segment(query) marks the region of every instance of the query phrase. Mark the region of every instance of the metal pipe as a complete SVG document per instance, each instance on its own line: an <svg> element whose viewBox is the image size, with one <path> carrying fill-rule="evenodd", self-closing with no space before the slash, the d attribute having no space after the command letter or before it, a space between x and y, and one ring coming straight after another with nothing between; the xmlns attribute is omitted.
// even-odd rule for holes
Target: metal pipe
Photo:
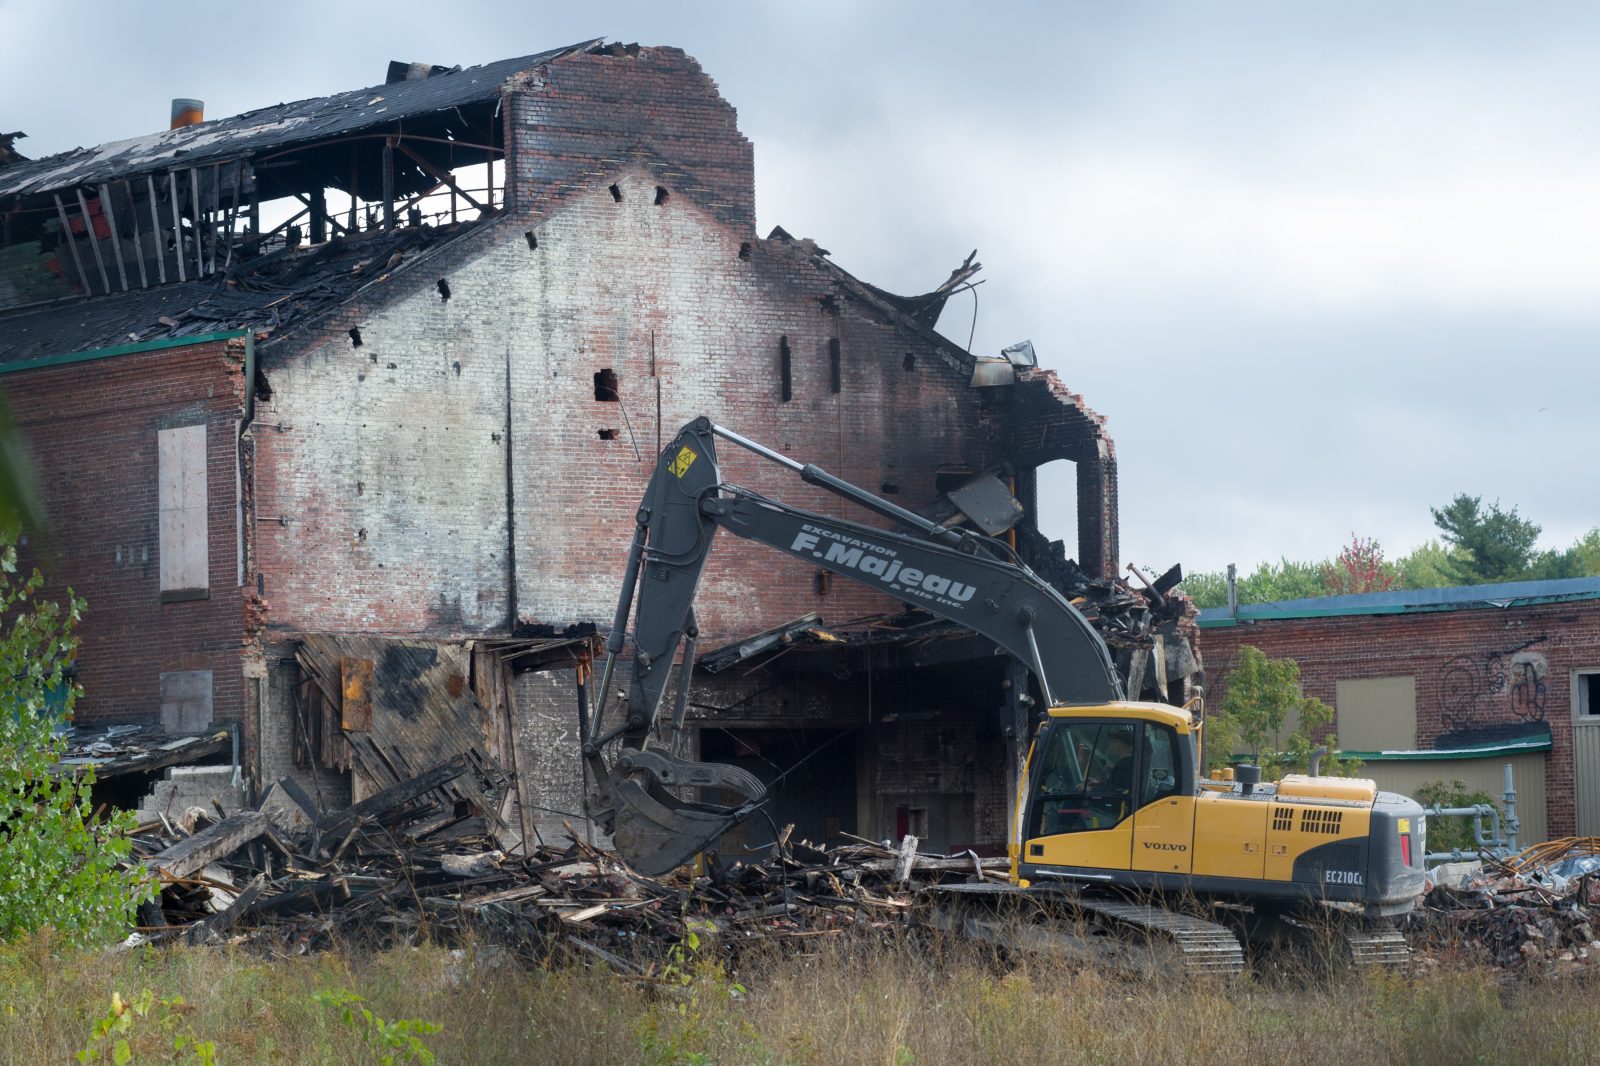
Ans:
<svg viewBox="0 0 1600 1066"><path fill-rule="evenodd" d="M712 432L750 451L798 473L803 473L805 465L722 426L711 424Z"/></svg>
<svg viewBox="0 0 1600 1066"><path fill-rule="evenodd" d="M964 541L963 535L862 489L831 474L813 464L803 464L724 427L712 423L711 432L799 474L805 482L822 487L873 512L917 529L941 544L955 547Z"/></svg>
<svg viewBox="0 0 1600 1066"><path fill-rule="evenodd" d="M648 515L641 509L626 566L623 584L611 630L607 638L607 656L589 730L590 738L599 734L613 677L615 663L625 644L627 624L635 594L648 528Z"/></svg>
<svg viewBox="0 0 1600 1066"><path fill-rule="evenodd" d="M1038 679L1047 708L1055 706L1055 702L1044 670L1033 627L1030 621L1024 625L1031 655L1033 668Z"/></svg>
<svg viewBox="0 0 1600 1066"><path fill-rule="evenodd" d="M1513 764L1508 762L1504 764L1504 789L1502 798L1505 806L1505 832L1508 848L1513 854L1518 851L1518 839L1520 824L1516 811L1516 795L1513 776Z"/></svg>

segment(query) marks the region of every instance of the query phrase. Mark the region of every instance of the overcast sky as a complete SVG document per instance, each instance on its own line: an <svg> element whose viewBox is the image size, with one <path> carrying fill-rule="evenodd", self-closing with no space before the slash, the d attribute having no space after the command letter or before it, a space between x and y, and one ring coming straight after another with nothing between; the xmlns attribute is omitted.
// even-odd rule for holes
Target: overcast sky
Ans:
<svg viewBox="0 0 1600 1066"><path fill-rule="evenodd" d="M1600 521L1595 449L1600 329L1600 5L1447 3L826 3L381 3L189 4L0 0L0 129L28 132L18 149L34 157L163 128L172 96L203 97L210 117L381 82L389 59L470 65L595 37L683 47L718 81L755 146L758 225L816 238L846 270L892 291L925 292L976 246L984 266L973 350L988 353L1022 337L1108 420L1120 456L1122 557L1157 569L1179 560L1191 569L1333 555L1352 532L1379 538L1392 558L1434 534L1428 510L1462 491L1500 501L1545 526L1544 546L1563 546ZM973 322L970 297L949 306L940 329L964 345Z"/></svg>

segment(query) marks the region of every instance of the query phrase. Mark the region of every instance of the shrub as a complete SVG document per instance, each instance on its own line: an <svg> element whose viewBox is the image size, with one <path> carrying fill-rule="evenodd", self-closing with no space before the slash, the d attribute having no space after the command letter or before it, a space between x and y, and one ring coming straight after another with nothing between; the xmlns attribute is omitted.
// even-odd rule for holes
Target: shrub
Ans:
<svg viewBox="0 0 1600 1066"><path fill-rule="evenodd" d="M89 945L119 938L126 930L137 906L155 891L143 869L128 863L133 813L117 811L97 821L91 803L92 767L70 768L60 765L66 742L54 727L69 718L80 689L69 674L78 641L72 632L86 605L68 590L65 606L37 598L44 581L36 569L27 579L18 578L16 546L0 538L0 654L0 942L48 926L68 944Z"/></svg>

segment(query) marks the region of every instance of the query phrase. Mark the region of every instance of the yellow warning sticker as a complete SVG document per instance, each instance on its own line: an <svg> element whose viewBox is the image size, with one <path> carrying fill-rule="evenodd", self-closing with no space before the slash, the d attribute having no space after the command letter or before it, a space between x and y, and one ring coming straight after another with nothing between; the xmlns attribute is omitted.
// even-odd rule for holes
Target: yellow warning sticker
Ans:
<svg viewBox="0 0 1600 1066"><path fill-rule="evenodd" d="M681 479L698 457L696 453L688 445L684 445L672 460L669 468L673 474Z"/></svg>
<svg viewBox="0 0 1600 1066"><path fill-rule="evenodd" d="M1397 818L1398 833L1405 834L1411 831L1409 818Z"/></svg>

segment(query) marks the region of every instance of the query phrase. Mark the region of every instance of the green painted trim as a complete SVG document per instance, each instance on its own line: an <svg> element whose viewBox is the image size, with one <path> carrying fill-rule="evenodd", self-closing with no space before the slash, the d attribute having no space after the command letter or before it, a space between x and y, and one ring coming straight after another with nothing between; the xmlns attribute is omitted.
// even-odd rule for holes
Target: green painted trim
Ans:
<svg viewBox="0 0 1600 1066"><path fill-rule="evenodd" d="M1349 607L1254 613L1244 606L1236 617L1195 620L1201 629L1234 627L1242 623L1252 623L1360 615L1424 614L1468 610L1521 608L1556 603L1586 602L1600 599L1600 593L1583 592L1561 595L1514 598L1501 607L1486 600L1473 600L1456 603L1414 605L1389 605L1366 607Z"/></svg>
<svg viewBox="0 0 1600 1066"><path fill-rule="evenodd" d="M1355 757L1364 762L1402 762L1458 760L1498 757L1521 754L1546 752L1552 750L1551 738L1542 737L1537 739L1531 739L1477 747L1439 750L1391 751L1375 751L1371 752L1351 751L1340 752L1341 757Z"/></svg>
<svg viewBox="0 0 1600 1066"><path fill-rule="evenodd" d="M230 330L175 338L169 338L107 348L47 356L0 365L0 374L17 372L40 368L70 364L214 341L227 340L250 336L250 330Z"/></svg>

